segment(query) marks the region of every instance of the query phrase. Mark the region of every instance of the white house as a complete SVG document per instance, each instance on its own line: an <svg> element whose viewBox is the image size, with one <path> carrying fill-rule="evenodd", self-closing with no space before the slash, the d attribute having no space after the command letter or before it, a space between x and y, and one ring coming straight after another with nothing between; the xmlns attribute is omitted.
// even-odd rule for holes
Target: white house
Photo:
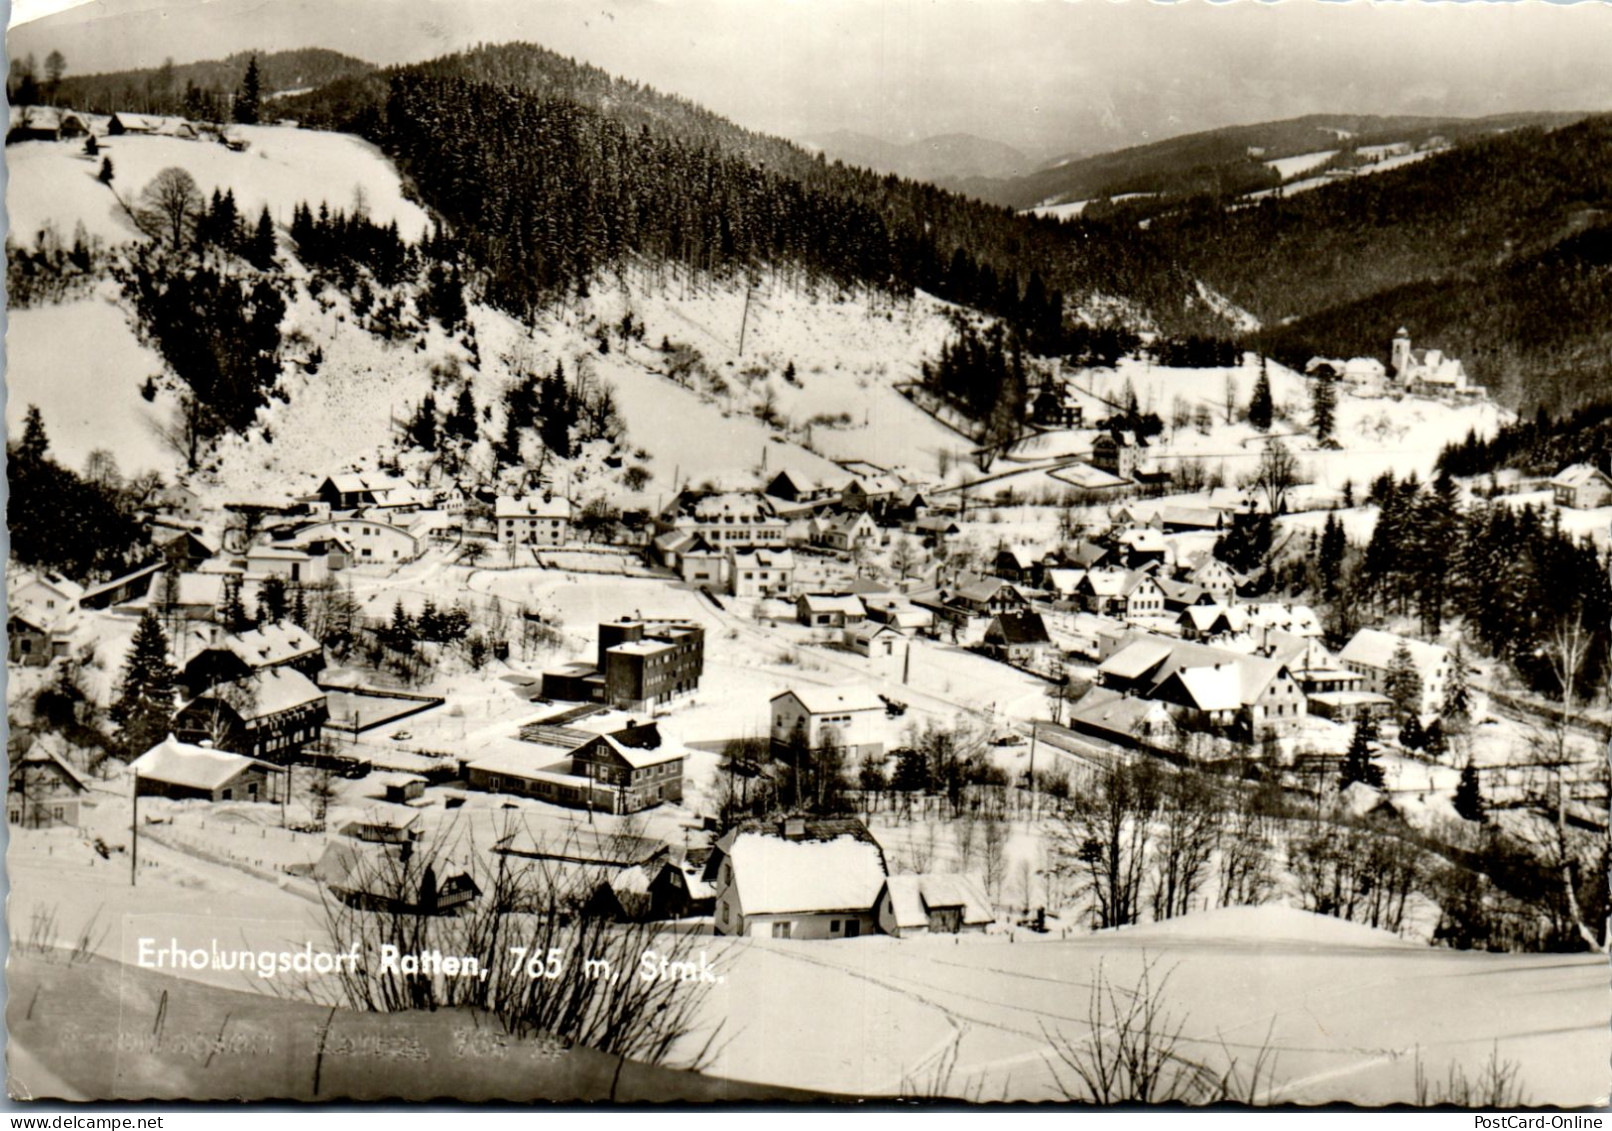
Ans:
<svg viewBox="0 0 1612 1131"><path fill-rule="evenodd" d="M556 546L568 540L571 515L571 506L568 500L559 496L546 499L540 496L515 497L500 496L496 499L494 516L498 540L503 545L533 545Z"/></svg>
<svg viewBox="0 0 1612 1131"><path fill-rule="evenodd" d="M965 875L934 873L893 875L887 878L877 902L878 923L881 931L896 937L931 934L983 933L995 918L990 902L977 882Z"/></svg>
<svg viewBox="0 0 1612 1131"><path fill-rule="evenodd" d="M707 878L713 881L716 893L714 931L719 935L782 939L847 939L872 934L877 928L875 906L886 879L886 865L880 848L859 821L790 818L777 827L733 830L719 842L708 863Z"/></svg>
<svg viewBox="0 0 1612 1131"><path fill-rule="evenodd" d="M836 594L816 593L801 595L797 600L797 619L800 624L811 627L843 628L849 625L860 624L866 617L866 610L860 598L853 594Z"/></svg>
<svg viewBox="0 0 1612 1131"><path fill-rule="evenodd" d="M887 735L885 704L869 687L858 685L838 688L808 687L782 692L771 700L771 738L776 749L801 741L812 750L831 746L842 749L851 762L883 754Z"/></svg>
<svg viewBox="0 0 1612 1131"><path fill-rule="evenodd" d="M29 610L39 615L52 619L77 609L85 588L76 583L60 577L47 575L32 575L18 582L8 595L8 602L12 611Z"/></svg>
<svg viewBox="0 0 1612 1131"><path fill-rule="evenodd" d="M787 597L792 587L794 574L794 560L792 551L785 549L755 549L741 550L730 546L725 554L729 591L733 596L742 598Z"/></svg>
<svg viewBox="0 0 1612 1131"><path fill-rule="evenodd" d="M812 520L811 538L813 542L836 550L849 551L860 545L875 543L878 537L878 529L868 511L818 516Z"/></svg>
<svg viewBox="0 0 1612 1131"><path fill-rule="evenodd" d="M867 660L871 671L887 678L898 678L905 666L910 642L906 634L889 625L871 621L865 621L846 628L842 639L847 648Z"/></svg>
<svg viewBox="0 0 1612 1131"><path fill-rule="evenodd" d="M320 538L332 538L346 543L352 547L351 565L360 566L384 564L392 565L415 560L423 550L423 542L407 528L372 518L343 518L312 525L299 532L299 541L306 542Z"/></svg>
<svg viewBox="0 0 1612 1131"><path fill-rule="evenodd" d="M1439 714L1453 670L1453 658L1449 650L1440 645L1415 640L1377 629L1361 629L1337 656L1346 669L1365 676L1364 691L1388 695L1388 674L1401 643L1405 646L1421 682L1421 698L1419 713L1425 716Z"/></svg>
<svg viewBox="0 0 1612 1131"><path fill-rule="evenodd" d="M1578 509L1594 509L1608 505L1612 500L1612 478L1590 463L1579 463L1563 468L1550 482L1555 504L1559 507Z"/></svg>

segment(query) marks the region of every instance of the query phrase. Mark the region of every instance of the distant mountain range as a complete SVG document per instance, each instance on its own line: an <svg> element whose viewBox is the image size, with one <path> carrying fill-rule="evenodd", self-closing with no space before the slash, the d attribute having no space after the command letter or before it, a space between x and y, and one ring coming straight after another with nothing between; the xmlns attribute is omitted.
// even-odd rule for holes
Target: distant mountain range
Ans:
<svg viewBox="0 0 1612 1131"><path fill-rule="evenodd" d="M852 131L842 130L798 139L807 148L821 152L828 158L880 172L946 185L978 179L1001 180L1024 177L1036 169L1040 161L1020 149L998 141L962 133L939 135L903 144Z"/></svg>
<svg viewBox="0 0 1612 1131"><path fill-rule="evenodd" d="M1603 391L1612 372L1612 115L1520 114L1482 118L1321 115L1208 131L1100 155L1061 160L1012 178L979 175L1027 161L1024 152L970 135L949 135L903 146L847 134L821 138L819 151L744 128L702 106L530 44L500 44L383 71L336 52L266 53L260 58L278 116L364 135L395 157L425 203L455 229L497 305L521 315L630 253L721 271L737 263L804 269L838 284L920 289L1021 325L1038 344L1056 343L1072 311L1099 311L1169 336L1206 335L1257 345L1300 367L1311 356L1378 354L1401 323L1416 340L1467 360L1468 370L1510 405L1568 407ZM245 57L69 80L60 99L146 100L195 80L232 91ZM988 202L934 186L931 179L993 187ZM1061 209L1059 221L1016 214L1037 206ZM1141 195L1078 210L1077 201Z"/></svg>
<svg viewBox="0 0 1612 1131"><path fill-rule="evenodd" d="M1525 113L1476 118L1327 114L1208 130L1093 155L1068 154L1020 176L970 184L969 190L987 200L1023 210L1136 193L1167 197L1202 193L1229 195L1272 187L1282 180L1269 164L1283 158L1397 144L1415 147L1441 140L1454 143L1528 125L1549 127L1567 124L1585 116L1577 113Z"/></svg>

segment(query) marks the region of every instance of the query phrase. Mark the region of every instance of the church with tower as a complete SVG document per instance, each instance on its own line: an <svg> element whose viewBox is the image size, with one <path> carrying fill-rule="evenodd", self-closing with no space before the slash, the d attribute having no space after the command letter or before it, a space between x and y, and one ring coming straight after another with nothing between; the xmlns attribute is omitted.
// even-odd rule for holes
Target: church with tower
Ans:
<svg viewBox="0 0 1612 1131"><path fill-rule="evenodd" d="M1390 370L1393 382L1406 391L1435 395L1483 396L1484 388L1470 384L1461 360L1445 356L1441 349L1413 349L1408 331L1401 327L1393 340L1390 355Z"/></svg>

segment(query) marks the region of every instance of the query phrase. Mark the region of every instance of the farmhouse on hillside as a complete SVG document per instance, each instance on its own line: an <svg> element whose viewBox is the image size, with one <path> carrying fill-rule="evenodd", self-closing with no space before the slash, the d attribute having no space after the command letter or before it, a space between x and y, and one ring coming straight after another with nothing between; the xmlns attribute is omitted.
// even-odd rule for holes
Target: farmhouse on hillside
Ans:
<svg viewBox="0 0 1612 1131"><path fill-rule="evenodd" d="M1564 468L1550 482L1555 504L1559 507L1584 510L1596 509L1612 503L1612 478L1590 463L1577 463Z"/></svg>

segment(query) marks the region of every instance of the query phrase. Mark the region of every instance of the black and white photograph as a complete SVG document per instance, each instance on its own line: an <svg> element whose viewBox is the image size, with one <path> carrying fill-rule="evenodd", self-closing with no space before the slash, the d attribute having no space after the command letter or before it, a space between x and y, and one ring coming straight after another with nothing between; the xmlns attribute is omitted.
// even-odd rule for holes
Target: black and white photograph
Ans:
<svg viewBox="0 0 1612 1131"><path fill-rule="evenodd" d="M1476 1109L1602 1111L1612 1089L1608 871L1612 672L1612 3L1048 0L13 0L7 34L5 201L7 1093L12 1101L431 1102L837 1109L841 1105Z"/></svg>

